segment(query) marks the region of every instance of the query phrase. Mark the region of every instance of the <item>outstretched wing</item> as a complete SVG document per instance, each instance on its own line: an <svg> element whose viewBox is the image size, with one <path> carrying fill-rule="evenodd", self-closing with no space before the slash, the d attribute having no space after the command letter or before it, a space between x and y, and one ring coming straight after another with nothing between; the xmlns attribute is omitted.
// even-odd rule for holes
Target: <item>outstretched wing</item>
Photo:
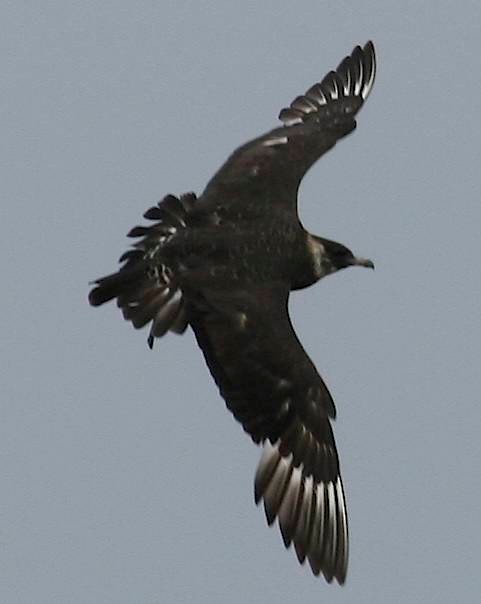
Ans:
<svg viewBox="0 0 481 604"><path fill-rule="evenodd" d="M329 582L335 577L341 584L345 580L348 554L347 516L336 448L329 419L335 417L335 407L327 388L295 335L288 314L288 286L280 285L233 292L204 292L205 303L191 314L191 324L210 370L228 407L256 443L264 443L264 451L256 473L255 486L256 503L263 499L268 523L272 524L277 516L286 548L293 542L300 562L307 558L315 575L322 572Z"/></svg>
<svg viewBox="0 0 481 604"><path fill-rule="evenodd" d="M238 220L240 212L252 212L251 206L255 203L258 211L271 212L275 206L291 213L296 213L297 190L303 176L312 165L341 138L350 133L356 127L355 116L368 96L374 84L376 67L374 45L369 41L363 48L357 46L350 56L345 57L336 70L328 73L321 82L316 84L292 102L290 106L281 110L279 117L285 126L273 130L237 149L211 180L204 191L202 202L206 207L214 206L219 207L219 199L223 200L221 204L227 213L231 212Z"/></svg>

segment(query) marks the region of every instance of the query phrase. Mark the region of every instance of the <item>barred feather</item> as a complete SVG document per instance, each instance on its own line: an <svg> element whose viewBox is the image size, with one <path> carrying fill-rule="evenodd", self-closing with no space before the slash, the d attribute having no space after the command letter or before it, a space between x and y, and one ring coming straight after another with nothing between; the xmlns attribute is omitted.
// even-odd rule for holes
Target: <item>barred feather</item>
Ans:
<svg viewBox="0 0 481 604"><path fill-rule="evenodd" d="M89 303L94 306L99 306L115 298L124 318L132 323L135 328L140 328L151 322L152 324L147 343L152 347L154 339L162 336L169 330L179 334L184 332L188 324L185 302L177 283L175 274L162 258L162 247L181 229L187 228L188 215L193 207L196 197L191 193L178 198L170 194L144 213L144 217L157 222L150 226L136 226L129 231L128 237L141 239L132 249L125 252L119 260L123 265L117 272L94 281L95 286L89 294Z"/></svg>

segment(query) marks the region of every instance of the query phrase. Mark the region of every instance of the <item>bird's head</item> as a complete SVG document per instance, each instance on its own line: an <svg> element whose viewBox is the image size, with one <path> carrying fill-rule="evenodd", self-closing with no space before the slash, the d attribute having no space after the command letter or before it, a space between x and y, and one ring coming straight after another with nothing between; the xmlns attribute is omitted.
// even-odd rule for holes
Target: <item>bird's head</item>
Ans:
<svg viewBox="0 0 481 604"><path fill-rule="evenodd" d="M316 270L318 274L319 279L329 274L350 266L359 266L374 269L374 263L369 259L355 256L348 248L341 244L330 240L315 236L311 236L312 238L310 244L313 253Z"/></svg>

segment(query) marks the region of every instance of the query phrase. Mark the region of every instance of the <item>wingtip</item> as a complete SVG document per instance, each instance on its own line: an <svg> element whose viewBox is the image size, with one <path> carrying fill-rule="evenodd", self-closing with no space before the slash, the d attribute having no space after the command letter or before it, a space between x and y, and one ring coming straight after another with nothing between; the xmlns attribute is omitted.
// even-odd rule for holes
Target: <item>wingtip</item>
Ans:
<svg viewBox="0 0 481 604"><path fill-rule="evenodd" d="M374 44L372 40L368 40L363 47L364 51L370 54L375 58L375 48Z"/></svg>
<svg viewBox="0 0 481 604"><path fill-rule="evenodd" d="M284 458L279 454L279 441L273 445L267 442L256 473L255 488L256 503L264 502L265 513L268 524L272 525L277 517L285 547L293 546L300 565L308 561L314 576L322 575L329 584L335 580L341 586L346 580L348 557L348 542L347 515L341 478L338 474L335 480L316 482L312 475L306 475L302 466L295 467L291 457Z"/></svg>
<svg viewBox="0 0 481 604"><path fill-rule="evenodd" d="M376 56L374 44L370 39L362 47L357 45L349 55L343 58L336 70L332 70L319 82L310 87L304 95L296 97L289 106L281 110L278 118L288 127L308 120L310 116L319 112L321 108L341 98L352 97L357 97L359 102L352 112L357 112L372 90L376 73Z"/></svg>
<svg viewBox="0 0 481 604"><path fill-rule="evenodd" d="M370 40L364 45L363 50L364 54L368 71L370 75L366 84L366 89L362 99L366 100L370 93L373 87L376 78L377 64L375 47L373 42Z"/></svg>

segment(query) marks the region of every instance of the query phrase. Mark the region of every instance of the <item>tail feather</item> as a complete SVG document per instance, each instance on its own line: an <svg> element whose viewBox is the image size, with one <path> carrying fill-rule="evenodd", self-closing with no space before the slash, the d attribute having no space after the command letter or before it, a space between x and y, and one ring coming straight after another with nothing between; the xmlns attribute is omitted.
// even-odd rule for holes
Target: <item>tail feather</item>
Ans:
<svg viewBox="0 0 481 604"><path fill-rule="evenodd" d="M153 321L151 329L151 334L155 337L161 337L170 329L172 324L177 317L180 310L182 295L179 290L170 290L168 303L164 303L158 310Z"/></svg>
<svg viewBox="0 0 481 604"><path fill-rule="evenodd" d="M170 327L170 331L180 335L184 333L188 325L187 310L186 312L185 303L182 299L180 306L179 311L177 316L172 323Z"/></svg>
<svg viewBox="0 0 481 604"><path fill-rule="evenodd" d="M102 278L95 281L96 286L89 294L89 301L92 306L99 306L111 300L125 292L132 291L143 279L143 266L138 266L134 269L129 269L125 268L115 273Z"/></svg>
<svg viewBox="0 0 481 604"><path fill-rule="evenodd" d="M135 328L141 328L154 318L159 308L161 308L169 302L174 292L166 286L163 287L153 288L149 293L137 301L122 307L122 313L125 319L131 321Z"/></svg>
<svg viewBox="0 0 481 604"><path fill-rule="evenodd" d="M152 348L154 339L162 336L169 330L179 334L184 332L188 324L186 305L173 268L167 264L162 255L162 248L178 231L188 226L188 215L194 204L196 196L192 193L184 195L179 198L169 195L156 205L150 208L144 213L144 217L157 222L151 226L136 226L127 234L131 238L142 238L133 245L133 249L126 251L118 260L123 264L117 272L96 280L89 296L89 301L92 306L99 306L115 298L124 318L132 323L135 328L140 328L152 322L147 344Z"/></svg>

